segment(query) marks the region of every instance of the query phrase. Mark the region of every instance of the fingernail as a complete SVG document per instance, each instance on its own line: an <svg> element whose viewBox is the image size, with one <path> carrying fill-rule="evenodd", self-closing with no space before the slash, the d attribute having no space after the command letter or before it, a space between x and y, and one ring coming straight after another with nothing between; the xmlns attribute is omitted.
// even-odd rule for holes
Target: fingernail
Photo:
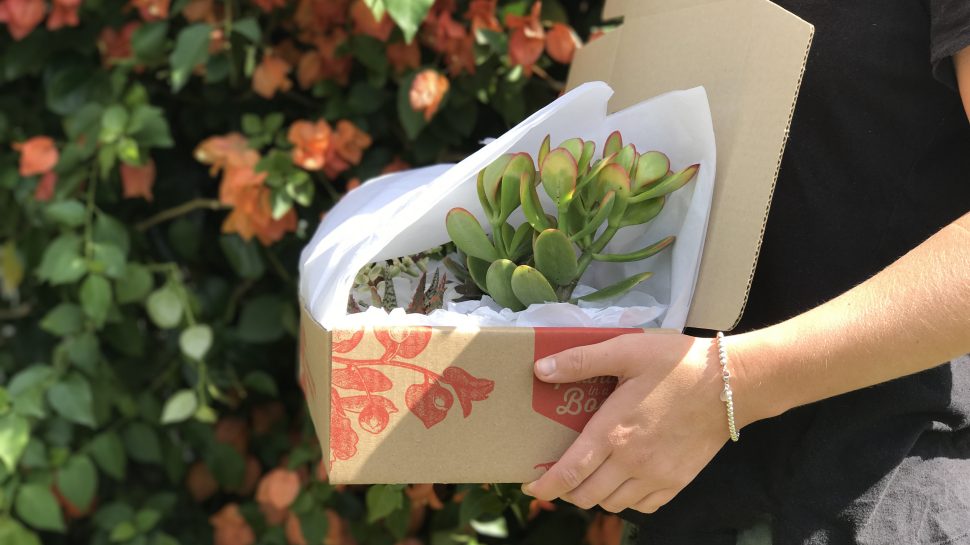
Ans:
<svg viewBox="0 0 970 545"><path fill-rule="evenodd" d="M531 483L526 483L522 485L521 489L522 493L529 496L533 496L533 494L531 490Z"/></svg>
<svg viewBox="0 0 970 545"><path fill-rule="evenodd" d="M536 363L536 367L540 374L547 376L554 374L556 370L556 364L555 359L551 357L547 357L540 360Z"/></svg>

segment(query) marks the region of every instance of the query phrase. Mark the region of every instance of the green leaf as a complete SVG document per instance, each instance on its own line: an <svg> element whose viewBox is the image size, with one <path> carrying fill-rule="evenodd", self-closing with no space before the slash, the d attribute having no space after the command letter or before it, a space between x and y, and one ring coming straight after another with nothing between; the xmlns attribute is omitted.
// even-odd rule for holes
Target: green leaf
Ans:
<svg viewBox="0 0 970 545"><path fill-rule="evenodd" d="M81 332L83 328L83 313L81 307L72 303L61 303L46 314L40 323L40 327L44 330L56 336L65 336Z"/></svg>
<svg viewBox="0 0 970 545"><path fill-rule="evenodd" d="M69 200L52 203L44 211L47 219L68 227L77 227L83 224L85 219L85 207L78 200Z"/></svg>
<svg viewBox="0 0 970 545"><path fill-rule="evenodd" d="M502 539L507 538L509 533L506 519L503 517L496 517L486 521L476 520L471 520L470 524L475 531L479 534L490 537Z"/></svg>
<svg viewBox="0 0 970 545"><path fill-rule="evenodd" d="M534 254L536 269L555 285L564 286L570 284L578 276L578 262L574 248L572 244L563 232L557 229L548 229L539 234L534 244Z"/></svg>
<svg viewBox="0 0 970 545"><path fill-rule="evenodd" d="M185 329L181 334L179 340L180 347L184 355L194 360L202 360L211 347L213 338L213 334L211 329L208 325L200 324Z"/></svg>
<svg viewBox="0 0 970 545"><path fill-rule="evenodd" d="M17 464L30 439L30 426L26 418L14 413L8 413L0 418L0 460L10 473L15 472Z"/></svg>
<svg viewBox="0 0 970 545"><path fill-rule="evenodd" d="M0 518L0 545L42 545L37 535L26 528L13 518L8 517Z"/></svg>
<svg viewBox="0 0 970 545"><path fill-rule="evenodd" d="M654 274L651 272L645 272L625 279L604 288L593 293L577 298L579 300L591 302L612 299L620 296L627 292L638 284L650 278Z"/></svg>
<svg viewBox="0 0 970 545"><path fill-rule="evenodd" d="M98 243L115 246L125 255L130 251L130 238L125 224L113 217L103 213L99 213L94 223L93 234L94 241Z"/></svg>
<svg viewBox="0 0 970 545"><path fill-rule="evenodd" d="M85 262L80 253L82 241L77 235L72 233L62 235L47 246L37 270L38 276L43 280L53 285L59 285L76 282L85 274L86 270Z"/></svg>
<svg viewBox="0 0 970 545"><path fill-rule="evenodd" d="M168 534L161 532L156 532L150 545L180 545L179 541L174 538Z"/></svg>
<svg viewBox="0 0 970 545"><path fill-rule="evenodd" d="M138 511L135 516L135 525L139 532L145 533L153 529L161 519L162 515L158 510L145 508Z"/></svg>
<svg viewBox="0 0 970 545"><path fill-rule="evenodd" d="M104 110L101 120L101 129L99 139L101 143L111 143L116 141L124 134L126 126L128 122L128 112L123 105L113 104Z"/></svg>
<svg viewBox="0 0 970 545"><path fill-rule="evenodd" d="M187 420L194 414L198 407L198 400L195 392L190 389L183 389L172 395L166 402L162 411L161 419L161 423L166 424L181 422Z"/></svg>
<svg viewBox="0 0 970 545"><path fill-rule="evenodd" d="M284 334L283 321L283 303L278 297L270 295L264 295L253 298L246 303L242 310L238 328L238 334L241 339L248 342L259 343L271 342L277 340Z"/></svg>
<svg viewBox="0 0 970 545"><path fill-rule="evenodd" d="M468 211L462 208L454 208L446 215L446 229L449 235L459 249L467 255L488 261L495 261L499 256L495 247L489 239L477 219Z"/></svg>
<svg viewBox="0 0 970 545"><path fill-rule="evenodd" d="M136 422L127 426L123 433L124 442L129 455L138 462L159 464L162 460L161 453L161 448L158 436L152 428L143 422Z"/></svg>
<svg viewBox="0 0 970 545"><path fill-rule="evenodd" d="M463 526L470 523L473 520L490 516L495 516L502 513L504 506L500 498L493 492L476 487L469 490L462 502L459 511L459 525Z"/></svg>
<svg viewBox="0 0 970 545"><path fill-rule="evenodd" d="M15 510L18 516L32 527L43 530L62 532L66 529L61 511L50 489L46 485L30 483L20 487L15 500Z"/></svg>
<svg viewBox="0 0 970 545"><path fill-rule="evenodd" d="M260 370L255 370L246 374L243 380L243 385L249 389L272 397L278 397L278 389L274 380L270 374Z"/></svg>
<svg viewBox="0 0 970 545"><path fill-rule="evenodd" d="M96 242L93 246L93 258L89 267L91 271L102 273L107 276L114 279L120 278L125 274L126 268L126 258L121 249L113 244Z"/></svg>
<svg viewBox="0 0 970 545"><path fill-rule="evenodd" d="M386 12L385 0L364 0L364 4L370 9L373 16L375 20L380 21L384 16Z"/></svg>
<svg viewBox="0 0 970 545"><path fill-rule="evenodd" d="M369 487L366 494L367 516L368 523L373 523L386 517L399 508L403 507L404 501L404 485L377 484Z"/></svg>
<svg viewBox="0 0 970 545"><path fill-rule="evenodd" d="M153 64L163 57L168 29L168 21L156 21L139 26L132 35L131 40L131 46L136 60L145 64Z"/></svg>
<svg viewBox="0 0 970 545"><path fill-rule="evenodd" d="M133 523L129 521L122 521L115 526L111 531L109 536L110 542L119 543L128 541L135 537L138 533L137 529Z"/></svg>
<svg viewBox="0 0 970 545"><path fill-rule="evenodd" d="M265 271L265 266L256 242L252 240L248 242L236 235L222 235L220 239L220 245L224 254L235 272L242 278L253 279L261 277Z"/></svg>
<svg viewBox="0 0 970 545"><path fill-rule="evenodd" d="M232 31L246 38L254 43L259 43L261 39L261 30L258 21L253 17L246 17L234 21L232 27Z"/></svg>
<svg viewBox="0 0 970 545"><path fill-rule="evenodd" d="M356 35L351 38L351 49L354 55L363 65L376 74L382 74L386 73L388 64L384 43L370 36L364 35Z"/></svg>
<svg viewBox="0 0 970 545"><path fill-rule="evenodd" d="M524 309L525 307L516 296L512 288L512 279L516 266L512 261L505 259L500 259L491 263L487 270L485 278L485 284L489 295L499 304L514 311L519 311Z"/></svg>
<svg viewBox="0 0 970 545"><path fill-rule="evenodd" d="M242 484L245 474L245 461L241 455L232 447L225 443L217 442L212 445L206 453L205 458L206 463L211 470L218 483L227 488L235 488Z"/></svg>
<svg viewBox="0 0 970 545"><path fill-rule="evenodd" d="M97 68L76 55L62 55L58 62L50 63L45 71L44 86L45 95L47 106L53 113L64 116L73 113L89 102L100 86L103 77Z"/></svg>
<svg viewBox="0 0 970 545"><path fill-rule="evenodd" d="M412 85L417 72L413 72L401 81L398 89L397 102L398 117L401 124L405 131L407 138L412 141L416 139L428 123L423 114L414 110L411 106L409 94Z"/></svg>
<svg viewBox="0 0 970 545"><path fill-rule="evenodd" d="M90 375L94 375L97 371L96 366L101 360L102 355L100 349L100 345L98 337L91 333L83 333L69 339L66 344L66 348L69 360Z"/></svg>
<svg viewBox="0 0 970 545"><path fill-rule="evenodd" d="M149 315L152 320L159 328L166 329L170 329L175 327L181 323L183 312L184 311L181 299L172 285L168 284L154 291L146 300L146 308Z"/></svg>
<svg viewBox="0 0 970 545"><path fill-rule="evenodd" d="M525 306L550 302L556 302L558 299L555 292L547 279L536 269L526 265L521 265L514 270L511 279L511 287L517 299Z"/></svg>
<svg viewBox="0 0 970 545"><path fill-rule="evenodd" d="M17 373L8 384L7 389L8 393L12 399L14 411L19 415L41 418L45 416L44 393L47 387L48 382L54 374L53 367L35 364Z"/></svg>
<svg viewBox="0 0 970 545"><path fill-rule="evenodd" d="M391 17L402 31L406 42L410 43L416 34L421 24L424 20L435 0L384 0L387 11Z"/></svg>
<svg viewBox="0 0 970 545"><path fill-rule="evenodd" d="M171 83L172 91L178 93L187 82L195 66L205 63L208 58L208 48L211 30L211 25L204 23L195 23L183 29L178 35L174 49L170 56L171 72Z"/></svg>
<svg viewBox="0 0 970 545"><path fill-rule="evenodd" d="M153 279L149 270L143 265L136 263L128 263L125 269L125 274L116 281L115 288L116 297L119 304L133 303L142 301L147 297L153 286Z"/></svg>
<svg viewBox="0 0 970 545"><path fill-rule="evenodd" d="M78 374L73 373L54 385L47 391L47 401L53 407L55 411L67 420L93 428L96 424L93 413L91 388L87 380Z"/></svg>
<svg viewBox="0 0 970 545"><path fill-rule="evenodd" d="M110 431L102 433L89 443L88 449L90 454L102 471L120 481L124 479L126 475L126 457L123 443L116 432Z"/></svg>
<svg viewBox="0 0 970 545"><path fill-rule="evenodd" d="M112 301L111 283L103 276L92 274L82 283L79 293L79 299L85 314L93 320L98 328L105 322Z"/></svg>
<svg viewBox="0 0 970 545"><path fill-rule="evenodd" d="M82 454L77 454L69 458L66 464L57 471L56 478L57 488L64 497L80 510L85 510L91 503L97 490L97 472L94 465L88 457Z"/></svg>
<svg viewBox="0 0 970 545"><path fill-rule="evenodd" d="M144 105L140 105L133 110L129 121L128 134L142 146L149 148L171 148L174 144L171 135L169 125L164 112L161 108Z"/></svg>

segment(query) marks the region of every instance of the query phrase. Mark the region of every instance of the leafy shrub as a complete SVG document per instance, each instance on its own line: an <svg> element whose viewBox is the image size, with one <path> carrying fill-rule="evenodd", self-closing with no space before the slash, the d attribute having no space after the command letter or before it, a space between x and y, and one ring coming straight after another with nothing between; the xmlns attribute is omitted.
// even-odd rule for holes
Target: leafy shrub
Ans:
<svg viewBox="0 0 970 545"><path fill-rule="evenodd" d="M461 158L556 96L575 47L595 32L600 3L470 0L129 0L0 0L0 153L0 544L72 543L157 545L204 543L448 544L484 542L579 543L586 533L594 544L618 540L618 521L523 497L515 485L333 487L328 483L295 376L297 317L295 265L299 251L327 209L362 180L406 167Z"/></svg>

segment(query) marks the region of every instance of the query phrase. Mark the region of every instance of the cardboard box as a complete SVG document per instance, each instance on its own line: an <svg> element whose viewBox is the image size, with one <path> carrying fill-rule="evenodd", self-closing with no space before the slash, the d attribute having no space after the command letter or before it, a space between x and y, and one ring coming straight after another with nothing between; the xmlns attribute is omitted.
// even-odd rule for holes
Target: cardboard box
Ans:
<svg viewBox="0 0 970 545"><path fill-rule="evenodd" d="M615 385L616 379L607 377L570 385L547 385L534 378L531 366L536 359L571 347L593 344L623 334L653 334L638 330L536 328L492 329L471 332L441 327L325 331L304 308L301 321L301 380L333 483L482 482L523 482L535 479L562 454ZM768 210L814 28L767 0L608 0L605 16L624 16L623 26L577 51L568 86L601 79L616 90L610 104L611 113L670 90L705 86L709 96L717 141L718 161L714 198L701 268L688 320L689 326L730 331L741 316L755 267Z"/></svg>

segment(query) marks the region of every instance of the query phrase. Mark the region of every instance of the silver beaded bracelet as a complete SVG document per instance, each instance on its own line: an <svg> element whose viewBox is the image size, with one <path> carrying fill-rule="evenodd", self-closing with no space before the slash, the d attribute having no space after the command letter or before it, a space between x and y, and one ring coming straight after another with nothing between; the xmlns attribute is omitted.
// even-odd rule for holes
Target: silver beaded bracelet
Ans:
<svg viewBox="0 0 970 545"><path fill-rule="evenodd" d="M736 427L734 409L733 393L730 384L730 380L731 374L727 367L728 363L726 348L724 344L724 333L718 332L716 336L716 342L719 360L721 367L724 387L719 397L726 405L728 425L731 441L738 442L740 435Z"/></svg>

